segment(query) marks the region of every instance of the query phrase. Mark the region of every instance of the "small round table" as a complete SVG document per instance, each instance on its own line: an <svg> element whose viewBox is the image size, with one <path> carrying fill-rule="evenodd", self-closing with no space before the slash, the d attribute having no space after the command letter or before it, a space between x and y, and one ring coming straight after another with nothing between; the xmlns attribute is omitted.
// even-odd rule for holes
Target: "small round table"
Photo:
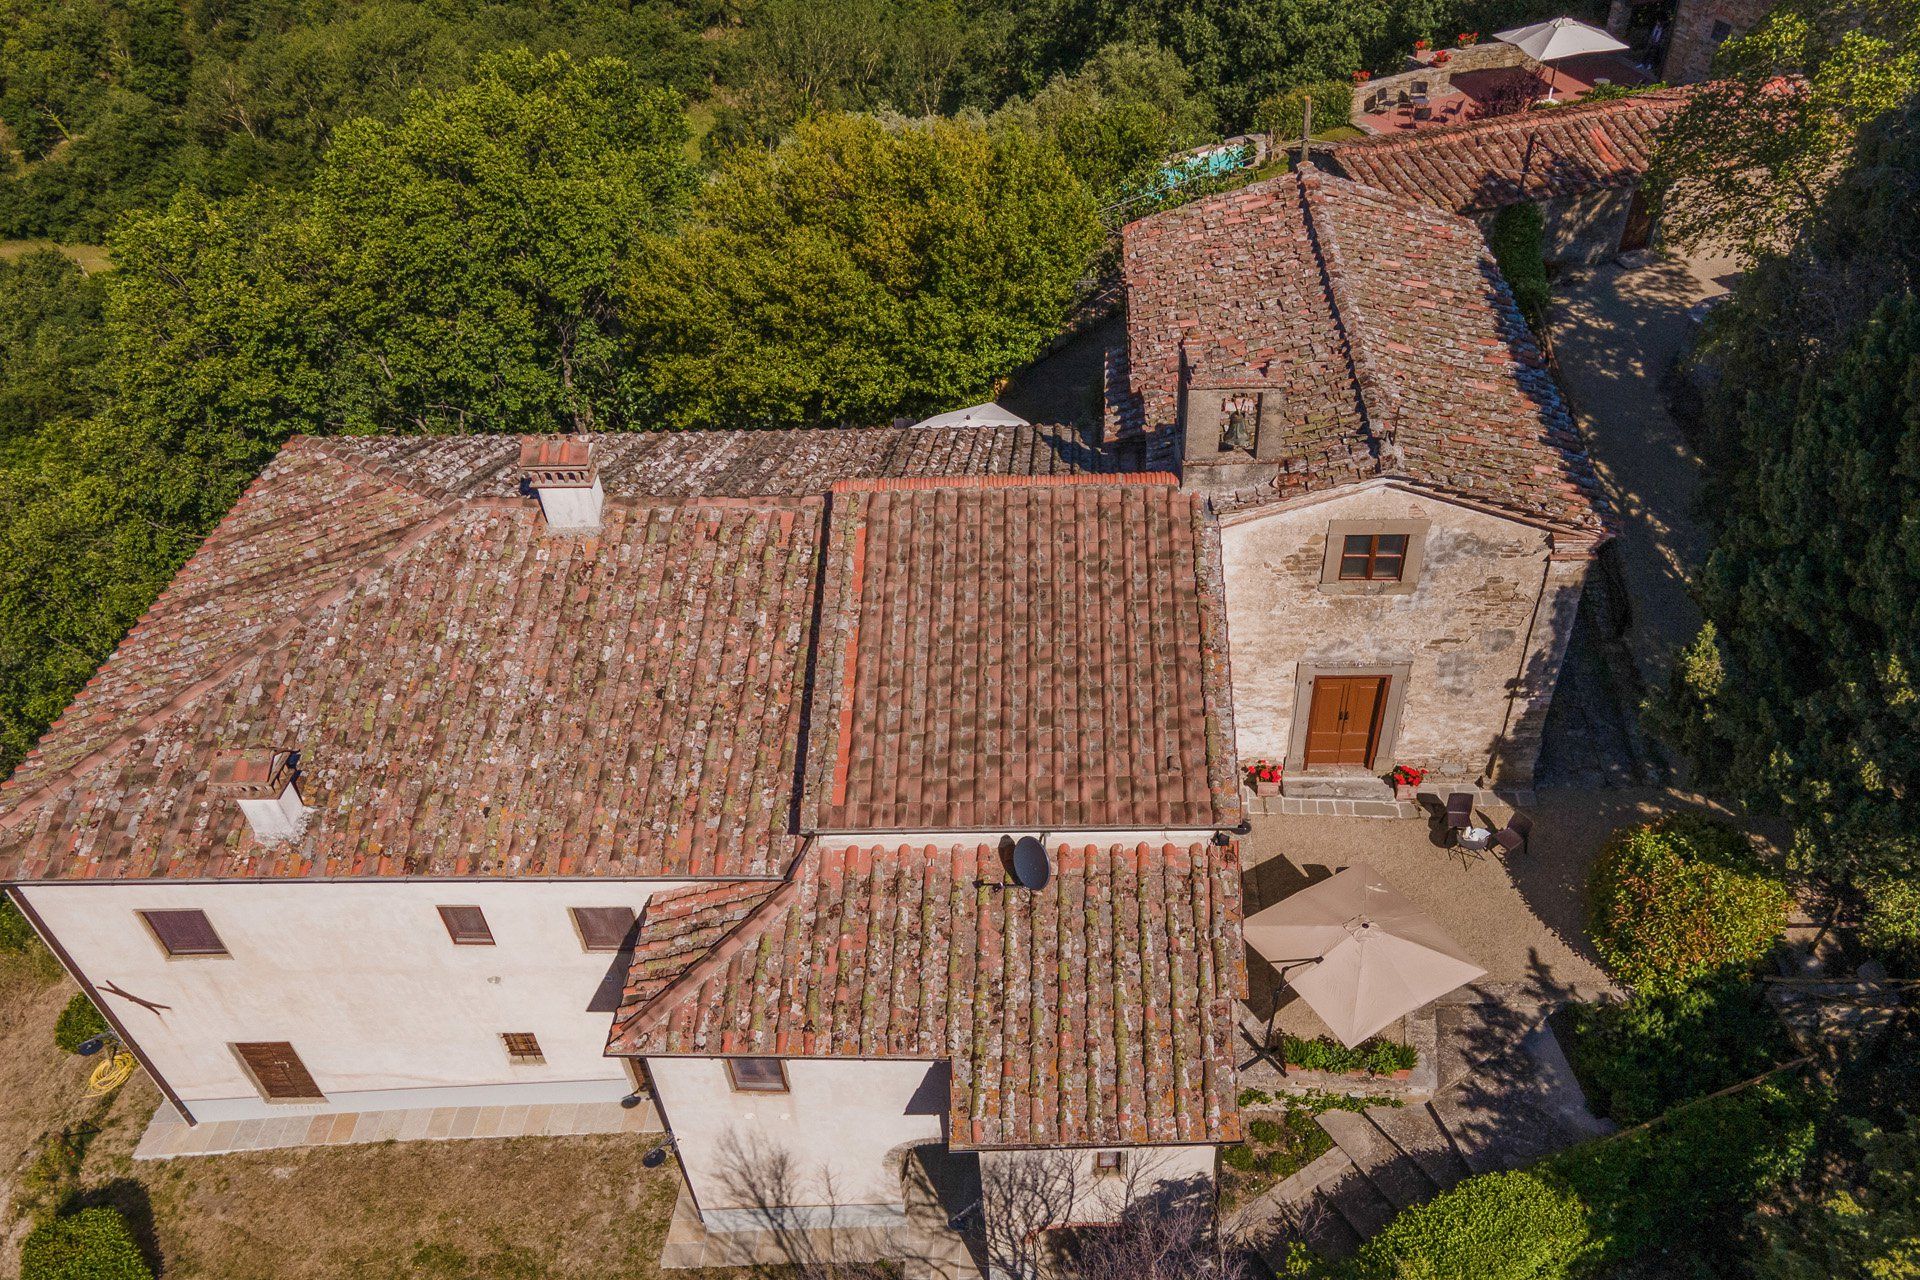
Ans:
<svg viewBox="0 0 1920 1280"><path fill-rule="evenodd" d="M1478 826L1470 826L1459 831L1458 842L1461 848L1476 852L1484 852L1490 846L1493 834L1490 829Z"/></svg>

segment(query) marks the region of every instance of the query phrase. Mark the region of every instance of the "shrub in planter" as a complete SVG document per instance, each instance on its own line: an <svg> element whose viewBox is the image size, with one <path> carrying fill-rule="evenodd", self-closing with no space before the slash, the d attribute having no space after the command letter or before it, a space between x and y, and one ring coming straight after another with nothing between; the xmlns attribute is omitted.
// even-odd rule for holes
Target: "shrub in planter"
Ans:
<svg viewBox="0 0 1920 1280"><path fill-rule="evenodd" d="M1432 1200L1401 1212L1353 1258L1352 1275L1370 1280L1550 1280L1570 1275L1593 1247L1588 1210L1563 1182L1530 1170L1472 1177Z"/></svg>
<svg viewBox="0 0 1920 1280"><path fill-rule="evenodd" d="M104 1034L110 1029L103 1017L84 994L75 994L57 1018L54 1030L55 1043L63 1052L74 1053L80 1044L94 1037Z"/></svg>
<svg viewBox="0 0 1920 1280"><path fill-rule="evenodd" d="M1790 897L1781 881L1755 866L1746 838L1726 825L1692 815L1678 815L1615 833L1596 860L1589 879L1591 927L1599 957L1620 980L1640 992L1672 992L1724 973L1750 971L1784 929Z"/></svg>
<svg viewBox="0 0 1920 1280"><path fill-rule="evenodd" d="M1675 992L1637 994L1627 1002L1574 1005L1567 1012L1572 1034L1568 1055L1596 1108L1625 1127L1646 1121L1679 1104L1755 1076L1791 1056L1784 1032L1758 984L1732 977Z"/></svg>
<svg viewBox="0 0 1920 1280"><path fill-rule="evenodd" d="M48 1219L29 1233L22 1244L20 1280L153 1280L153 1274L122 1215L111 1207L95 1207L67 1216Z"/></svg>
<svg viewBox="0 0 1920 1280"><path fill-rule="evenodd" d="M1335 1073L1365 1072L1374 1075L1389 1075L1402 1070L1409 1070L1417 1063L1417 1053L1410 1047L1379 1039L1370 1040L1355 1048L1349 1048L1325 1037L1310 1039L1289 1035L1283 1038L1282 1056L1288 1064L1307 1070Z"/></svg>

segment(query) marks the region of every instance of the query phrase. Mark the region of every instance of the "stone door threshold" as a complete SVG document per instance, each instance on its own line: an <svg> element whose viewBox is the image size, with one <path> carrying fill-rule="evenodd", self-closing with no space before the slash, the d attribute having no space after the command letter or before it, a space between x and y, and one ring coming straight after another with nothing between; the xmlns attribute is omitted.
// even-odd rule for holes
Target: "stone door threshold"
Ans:
<svg viewBox="0 0 1920 1280"><path fill-rule="evenodd" d="M156 1160L190 1156L378 1142L662 1132L663 1126L651 1099L629 1109L616 1102L575 1103L348 1112L185 1124L170 1104L161 1103L132 1155L135 1160Z"/></svg>

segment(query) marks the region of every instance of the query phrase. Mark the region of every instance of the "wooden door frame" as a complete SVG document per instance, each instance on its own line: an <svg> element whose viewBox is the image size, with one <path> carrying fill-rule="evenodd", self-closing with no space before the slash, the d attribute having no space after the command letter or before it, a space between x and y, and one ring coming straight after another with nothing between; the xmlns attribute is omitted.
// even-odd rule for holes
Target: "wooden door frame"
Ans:
<svg viewBox="0 0 1920 1280"><path fill-rule="evenodd" d="M1289 773L1318 777L1376 775L1392 767L1400 725L1400 718L1410 670L1410 663L1381 664L1376 666L1352 666L1303 662L1298 665L1287 764ZM1321 677L1385 678L1388 682L1371 766L1321 766L1310 770L1305 767L1306 750L1314 682Z"/></svg>

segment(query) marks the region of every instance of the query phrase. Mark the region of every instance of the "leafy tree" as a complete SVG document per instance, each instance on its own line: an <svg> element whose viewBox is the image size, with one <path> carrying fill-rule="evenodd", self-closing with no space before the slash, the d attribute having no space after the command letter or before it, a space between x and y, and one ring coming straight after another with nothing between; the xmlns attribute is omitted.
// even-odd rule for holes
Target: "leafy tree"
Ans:
<svg viewBox="0 0 1920 1280"><path fill-rule="evenodd" d="M1126 183L1147 176L1173 153L1217 136L1212 104L1191 92L1189 75L1176 57L1153 46L1118 43L1105 46L1075 75L1057 75L1028 101L1017 99L999 111L996 121L1031 129L1051 139L1071 168L1104 201Z"/></svg>
<svg viewBox="0 0 1920 1280"><path fill-rule="evenodd" d="M101 282L88 276L66 257L50 251L35 251L12 262L0 261L0 460L29 447L33 435L49 423L90 413L98 401L96 365L104 352Z"/></svg>
<svg viewBox="0 0 1920 1280"><path fill-rule="evenodd" d="M1909 1116L1897 1127L1883 1129L1856 1119L1851 1122L1854 1140L1863 1153L1861 1185L1838 1190L1784 1218L1771 1216L1761 1219L1765 1243L1755 1273L1760 1280L1823 1280L1844 1276L1875 1280L1912 1280L1920 1275L1920 1126Z"/></svg>
<svg viewBox="0 0 1920 1280"><path fill-rule="evenodd" d="M1794 826L1792 866L1833 883L1852 884L1874 875L1910 878L1920 872L1920 694L1914 687L1920 667L1920 302L1913 290L1920 253L1920 115L1911 104L1868 128L1849 172L1837 181L1791 255L1764 258L1713 317L1708 347L1721 375L1706 402L1708 488L1703 503L1713 541L1697 590L1707 625L1677 668L1662 718L1704 781L1755 807L1784 814Z"/></svg>
<svg viewBox="0 0 1920 1280"><path fill-rule="evenodd" d="M1674 241L1687 244L1731 238L1751 261L1768 249L1785 249L1813 218L1831 181L1849 162L1862 127L1920 91L1920 5L1913 0L1785 0L1748 34L1725 42L1715 62L1716 79L1698 89L1665 129L1653 176L1653 189L1664 195L1663 231Z"/></svg>
<svg viewBox="0 0 1920 1280"><path fill-rule="evenodd" d="M870 117L828 116L805 123L776 152L740 152L698 198L692 222L677 236L656 238L636 268L626 294L633 358L651 422L672 427L868 422L899 412L978 400L1055 334L1101 237L1091 197L1053 146L1022 131L957 120L883 122Z"/></svg>
<svg viewBox="0 0 1920 1280"><path fill-rule="evenodd" d="M535 430L621 423L627 408L617 353L614 285L643 234L670 226L691 190L684 122L673 94L642 87L624 63L519 53L488 60L477 83L441 99L423 99L396 125L361 119L343 128L305 199L259 193L220 203L187 194L117 238L112 313L123 377L122 409L166 438L222 437L228 443L199 450L240 462L296 430Z"/></svg>
<svg viewBox="0 0 1920 1280"><path fill-rule="evenodd" d="M1737 977L1716 979L1668 993L1636 995L1622 1003L1573 1004L1568 1011L1573 1033L1568 1053L1598 1111L1624 1125L1646 1122L1677 1104L1754 1077L1791 1056L1777 1015L1756 983Z"/></svg>

